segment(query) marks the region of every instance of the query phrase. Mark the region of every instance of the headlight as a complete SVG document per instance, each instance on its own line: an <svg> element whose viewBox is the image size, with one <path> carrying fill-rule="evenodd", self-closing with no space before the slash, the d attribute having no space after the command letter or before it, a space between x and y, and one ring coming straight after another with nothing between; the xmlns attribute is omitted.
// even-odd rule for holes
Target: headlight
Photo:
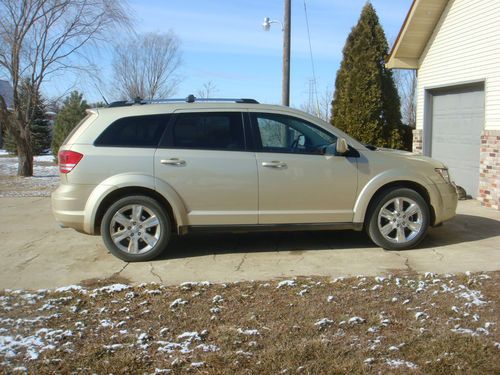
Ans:
<svg viewBox="0 0 500 375"><path fill-rule="evenodd" d="M436 168L435 171L443 178L446 183L451 184L451 181L448 169L446 168Z"/></svg>

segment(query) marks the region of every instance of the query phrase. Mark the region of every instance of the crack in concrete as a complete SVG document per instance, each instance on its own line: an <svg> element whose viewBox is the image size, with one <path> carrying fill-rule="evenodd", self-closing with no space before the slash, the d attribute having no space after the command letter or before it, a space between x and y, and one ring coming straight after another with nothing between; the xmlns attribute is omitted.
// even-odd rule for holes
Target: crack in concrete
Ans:
<svg viewBox="0 0 500 375"><path fill-rule="evenodd" d="M390 253L397 256L401 258L404 258L404 264L407 269L407 271L412 272L414 272L414 269L410 266L409 262L409 258L398 253L391 251Z"/></svg>
<svg viewBox="0 0 500 375"><path fill-rule="evenodd" d="M160 275L158 274L154 271L154 267L152 262L148 263L150 264L150 273L154 276L158 278L161 284L163 284L164 283Z"/></svg>
<svg viewBox="0 0 500 375"><path fill-rule="evenodd" d="M22 268L23 268L29 263L40 256L40 254L36 254L36 255L24 261L17 266L17 267Z"/></svg>
<svg viewBox="0 0 500 375"><path fill-rule="evenodd" d="M115 275L119 275L127 268L130 263L128 262L119 270L121 271L116 272Z"/></svg>
<svg viewBox="0 0 500 375"><path fill-rule="evenodd" d="M438 260L441 261L442 261L444 257L445 256L437 251L438 250L433 249L431 250L438 256Z"/></svg>
<svg viewBox="0 0 500 375"><path fill-rule="evenodd" d="M236 268L234 272L236 272L240 271L241 267L245 261L247 257L247 254L244 254L240 262Z"/></svg>
<svg viewBox="0 0 500 375"><path fill-rule="evenodd" d="M36 239L28 242L24 244L20 247L19 246L18 250L25 250L31 247L36 243L50 236L51 233L46 233L41 237Z"/></svg>

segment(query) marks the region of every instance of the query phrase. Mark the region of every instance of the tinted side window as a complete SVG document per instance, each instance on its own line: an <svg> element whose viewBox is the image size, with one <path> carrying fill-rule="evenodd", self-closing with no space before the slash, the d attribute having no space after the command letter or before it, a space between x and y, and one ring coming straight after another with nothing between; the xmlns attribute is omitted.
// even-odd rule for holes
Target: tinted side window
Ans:
<svg viewBox="0 0 500 375"><path fill-rule="evenodd" d="M146 115L140 116L127 117L117 120L107 127L94 143L95 146L130 147L141 147L146 148L157 147L161 137L170 118L170 115Z"/></svg>
<svg viewBox="0 0 500 375"><path fill-rule="evenodd" d="M336 142L336 137L320 128L301 119L289 116L273 114L254 114L254 117L258 132L258 138L257 143L262 151L274 152L317 154L321 153L324 147Z"/></svg>
<svg viewBox="0 0 500 375"><path fill-rule="evenodd" d="M228 113L200 113L180 114L173 128L172 137L172 146L178 148L204 149L225 150L244 150L244 138L242 118L241 113L233 112Z"/></svg>

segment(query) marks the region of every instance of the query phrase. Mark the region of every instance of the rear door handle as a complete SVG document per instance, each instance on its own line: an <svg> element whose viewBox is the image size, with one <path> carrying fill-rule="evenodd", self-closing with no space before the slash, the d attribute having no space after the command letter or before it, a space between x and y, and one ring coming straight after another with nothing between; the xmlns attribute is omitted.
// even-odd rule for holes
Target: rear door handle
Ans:
<svg viewBox="0 0 500 375"><path fill-rule="evenodd" d="M262 162L262 166L265 167L274 168L278 168L278 169L287 167L287 164L283 162L279 161L271 161L269 162Z"/></svg>
<svg viewBox="0 0 500 375"><path fill-rule="evenodd" d="M186 164L187 163L183 160L176 158L171 158L169 159L163 159L159 162L162 164L166 165L170 165L181 166Z"/></svg>

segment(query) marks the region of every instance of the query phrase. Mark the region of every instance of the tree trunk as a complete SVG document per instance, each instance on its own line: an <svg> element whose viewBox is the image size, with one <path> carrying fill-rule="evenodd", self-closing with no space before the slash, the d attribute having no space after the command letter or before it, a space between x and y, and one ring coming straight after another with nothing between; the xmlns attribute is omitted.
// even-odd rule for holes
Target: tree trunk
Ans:
<svg viewBox="0 0 500 375"><path fill-rule="evenodd" d="M28 126L28 130L23 131L19 140L17 144L18 158L18 176L28 177L33 176L33 155L32 151L29 130Z"/></svg>

